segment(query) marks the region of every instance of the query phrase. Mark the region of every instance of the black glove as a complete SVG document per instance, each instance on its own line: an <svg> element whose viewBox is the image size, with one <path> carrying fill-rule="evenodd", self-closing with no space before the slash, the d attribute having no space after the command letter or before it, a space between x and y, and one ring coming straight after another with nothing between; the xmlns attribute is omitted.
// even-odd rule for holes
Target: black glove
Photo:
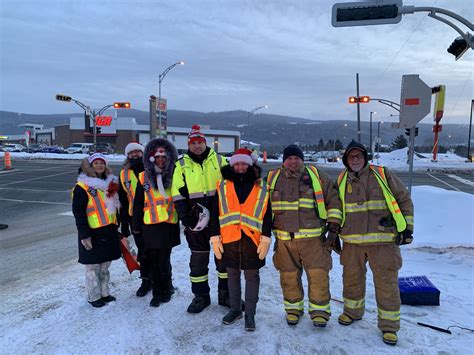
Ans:
<svg viewBox="0 0 474 355"><path fill-rule="evenodd" d="M324 241L324 245L328 250L329 251L333 250L337 253L339 254L341 250L341 246L339 238L340 227L338 224L334 223L329 223L327 227L328 232L326 237Z"/></svg>
<svg viewBox="0 0 474 355"><path fill-rule="evenodd" d="M411 244L413 241L413 232L410 230L407 229L400 233L397 235L395 243L397 245L404 245Z"/></svg>
<svg viewBox="0 0 474 355"><path fill-rule="evenodd" d="M120 227L120 234L125 237L127 237L131 235L129 225L128 223L122 223Z"/></svg>

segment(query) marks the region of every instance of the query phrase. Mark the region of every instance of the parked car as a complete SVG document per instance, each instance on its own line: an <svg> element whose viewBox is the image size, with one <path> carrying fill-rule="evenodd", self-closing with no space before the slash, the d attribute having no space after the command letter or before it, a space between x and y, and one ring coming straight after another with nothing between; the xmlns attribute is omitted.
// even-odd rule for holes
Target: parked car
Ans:
<svg viewBox="0 0 474 355"><path fill-rule="evenodd" d="M41 151L44 153L52 153L63 154L67 154L67 152L62 147L58 146L47 146Z"/></svg>
<svg viewBox="0 0 474 355"><path fill-rule="evenodd" d="M72 143L71 146L66 149L66 152L69 154L80 153L87 154L91 151L89 150L92 149L93 145L92 143Z"/></svg>
<svg viewBox="0 0 474 355"><path fill-rule="evenodd" d="M48 147L44 144L36 143L31 143L33 144L29 144L28 148L27 146L27 151L31 153L42 152L42 150L46 147Z"/></svg>
<svg viewBox="0 0 474 355"><path fill-rule="evenodd" d="M97 152L105 154L112 154L114 153L114 149L110 143L97 143L96 146L95 152Z"/></svg>
<svg viewBox="0 0 474 355"><path fill-rule="evenodd" d="M3 146L3 151L6 152L21 152L26 150L26 149L23 145L19 144L15 144L9 143Z"/></svg>

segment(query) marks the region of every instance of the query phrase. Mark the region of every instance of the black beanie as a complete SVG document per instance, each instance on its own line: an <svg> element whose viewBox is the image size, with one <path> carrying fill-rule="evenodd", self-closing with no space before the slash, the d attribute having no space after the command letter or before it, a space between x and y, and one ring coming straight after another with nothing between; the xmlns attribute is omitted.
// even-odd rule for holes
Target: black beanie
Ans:
<svg viewBox="0 0 474 355"><path fill-rule="evenodd" d="M299 146L292 144L288 146L283 150L283 163L288 157L292 156L296 156L300 158L304 161L304 156L303 152Z"/></svg>

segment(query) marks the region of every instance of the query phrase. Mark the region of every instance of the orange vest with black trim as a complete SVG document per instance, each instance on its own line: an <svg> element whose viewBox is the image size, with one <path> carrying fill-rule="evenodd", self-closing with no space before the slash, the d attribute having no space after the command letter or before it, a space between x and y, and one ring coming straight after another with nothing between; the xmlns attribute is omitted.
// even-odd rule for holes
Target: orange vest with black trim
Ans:
<svg viewBox="0 0 474 355"><path fill-rule="evenodd" d="M178 223L178 215L175 209L171 194L171 188L164 189L167 195L166 199L158 190L153 188L144 172L139 173L139 180L143 187L144 193L144 213L143 222L148 225L162 223L169 223L174 224Z"/></svg>
<svg viewBox="0 0 474 355"><path fill-rule="evenodd" d="M267 184L262 180L256 183L253 187L245 202L241 204L236 193L233 181L227 180L222 180L217 183L217 191L219 199L219 213L220 233L224 244L233 242L241 239L241 232L243 232L252 239L255 245L259 246L263 225L263 219L267 209L269 197L268 188Z"/></svg>
<svg viewBox="0 0 474 355"><path fill-rule="evenodd" d="M116 211L109 213L106 208L105 202L106 196L104 191L90 187L86 184L82 182L78 182L77 185L86 191L88 197L87 210L86 209L88 223L89 227L93 229L104 227L111 224L117 224L117 216Z"/></svg>

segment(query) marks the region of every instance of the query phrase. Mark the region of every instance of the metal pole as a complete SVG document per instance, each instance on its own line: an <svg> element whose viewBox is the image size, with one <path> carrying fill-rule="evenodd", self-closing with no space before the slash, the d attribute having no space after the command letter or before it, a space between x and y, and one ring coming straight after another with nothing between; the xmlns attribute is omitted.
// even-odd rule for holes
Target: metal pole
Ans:
<svg viewBox="0 0 474 355"><path fill-rule="evenodd" d="M161 109L161 87L162 77L160 74L159 79L159 93L158 106L157 104L158 110L158 115L159 123L158 127L159 131L159 136L161 139L162 135L162 128ZM154 134L153 137L155 136Z"/></svg>
<svg viewBox="0 0 474 355"><path fill-rule="evenodd" d="M408 190L410 195L411 195L412 181L413 167L414 151L415 137L415 133L416 127L412 127L414 128L410 128L409 145L409 159L408 157L409 163L409 179Z"/></svg>
<svg viewBox="0 0 474 355"><path fill-rule="evenodd" d="M361 143L361 132L360 113L360 104L358 100L357 102L357 126L358 142ZM359 98L359 73L356 73L356 90L357 98Z"/></svg>
<svg viewBox="0 0 474 355"><path fill-rule="evenodd" d="M377 140L376 145L377 143L377 159L379 159L379 155L380 145L381 141L380 143L380 126L381 122L379 121L377 125Z"/></svg>
<svg viewBox="0 0 474 355"><path fill-rule="evenodd" d="M372 140L372 117L373 113L371 110L370 115L370 120L369 137L369 143L370 147L371 161L373 161L373 157Z"/></svg>
<svg viewBox="0 0 474 355"><path fill-rule="evenodd" d="M467 151L467 158L469 162L472 162L470 152L471 131L472 127L472 114L474 106L474 99L472 99L471 102L470 122L469 127L469 133Z"/></svg>
<svg viewBox="0 0 474 355"><path fill-rule="evenodd" d="M92 111L93 123L93 135L94 153L95 153L97 149L96 150L97 136L97 132L96 119L96 115L95 111Z"/></svg>

